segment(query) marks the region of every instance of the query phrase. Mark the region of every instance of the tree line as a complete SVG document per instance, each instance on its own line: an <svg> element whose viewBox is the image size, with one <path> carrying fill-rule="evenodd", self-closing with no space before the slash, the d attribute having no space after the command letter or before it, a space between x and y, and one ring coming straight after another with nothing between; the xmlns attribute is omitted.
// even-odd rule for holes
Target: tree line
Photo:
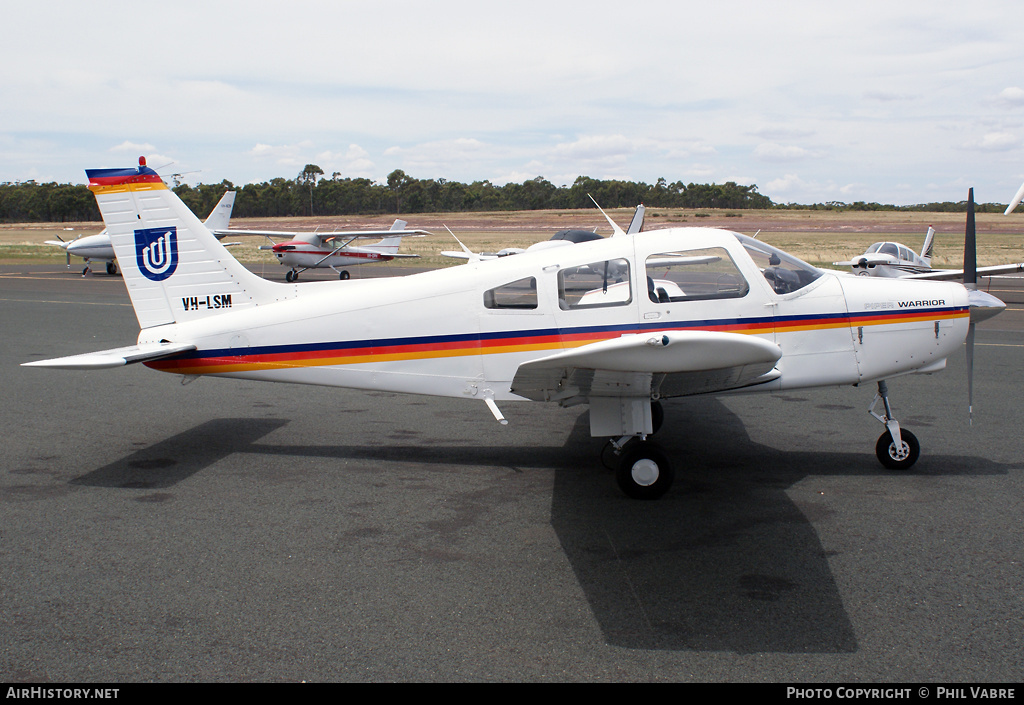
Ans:
<svg viewBox="0 0 1024 705"><path fill-rule="evenodd" d="M759 192L756 185L683 183L660 178L653 184L620 180L602 180L580 175L570 186L556 186L543 177L498 186L486 180L467 183L437 179L417 179L398 169L389 174L384 184L364 178L343 178L338 172L327 178L318 165L309 164L293 179L278 177L266 182L236 186L226 179L218 184L174 184L173 191L202 219L213 209L225 190L237 191L233 215L240 218L296 216L393 215L441 212L466 212L593 208L592 198L603 208L633 207L641 203L650 208L723 209L782 209L965 211L967 202L892 206L874 203L777 204ZM26 182L0 183L0 222L52 222L101 221L100 213L86 185ZM978 204L978 212L1002 212L1006 205Z"/></svg>

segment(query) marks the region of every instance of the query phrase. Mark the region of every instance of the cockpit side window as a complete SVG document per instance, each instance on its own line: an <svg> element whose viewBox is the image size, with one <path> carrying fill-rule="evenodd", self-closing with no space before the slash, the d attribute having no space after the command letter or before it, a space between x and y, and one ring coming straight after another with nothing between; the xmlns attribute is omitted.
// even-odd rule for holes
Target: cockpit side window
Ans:
<svg viewBox="0 0 1024 705"><path fill-rule="evenodd" d="M660 303L731 298L741 298L749 292L749 286L725 248L715 247L693 250L677 251L654 254L648 257L645 263L649 299L655 303Z"/></svg>
<svg viewBox="0 0 1024 705"><path fill-rule="evenodd" d="M535 277L527 277L489 290L484 293L484 306L489 309L536 309L538 306L537 281Z"/></svg>
<svg viewBox="0 0 1024 705"><path fill-rule="evenodd" d="M632 300L630 280L630 269L628 260L621 258L562 269L558 275L558 288L559 306L564 310L610 306L619 306L629 304Z"/></svg>

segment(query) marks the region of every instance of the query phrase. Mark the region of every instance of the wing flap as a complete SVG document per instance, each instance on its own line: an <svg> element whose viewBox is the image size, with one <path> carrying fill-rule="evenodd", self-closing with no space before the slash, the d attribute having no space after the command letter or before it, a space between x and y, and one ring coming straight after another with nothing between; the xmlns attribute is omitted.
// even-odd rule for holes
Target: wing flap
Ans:
<svg viewBox="0 0 1024 705"><path fill-rule="evenodd" d="M779 347L771 342L754 336L708 331L667 331L634 335L594 343L524 363L519 366L511 385L511 392L529 399L550 401L592 396L648 396L656 389L666 397L735 389L769 379L781 354Z"/></svg>
<svg viewBox="0 0 1024 705"><path fill-rule="evenodd" d="M195 350L196 346L192 344L149 343L144 344L32 362L22 363L22 366L77 370L107 369L165 358L183 352Z"/></svg>

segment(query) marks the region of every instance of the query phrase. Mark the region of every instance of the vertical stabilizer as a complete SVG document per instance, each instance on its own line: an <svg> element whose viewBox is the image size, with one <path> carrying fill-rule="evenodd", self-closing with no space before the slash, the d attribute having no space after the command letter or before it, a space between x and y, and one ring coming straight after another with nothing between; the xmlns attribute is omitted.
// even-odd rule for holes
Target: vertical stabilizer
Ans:
<svg viewBox="0 0 1024 705"><path fill-rule="evenodd" d="M204 222L206 226L210 231L215 233L219 230L226 230L229 226L234 204L236 191L226 191L218 203Z"/></svg>
<svg viewBox="0 0 1024 705"><path fill-rule="evenodd" d="M157 173L145 166L145 160L141 158L139 168L87 170L90 189L94 194L103 217L141 328L193 320L229 310L251 307L285 298L284 286L265 280L250 272L234 259L209 230L163 182Z"/></svg>
<svg viewBox="0 0 1024 705"><path fill-rule="evenodd" d="M930 266L932 255L933 257L934 240L935 232L934 228L930 226L927 232L923 247L922 246L921 256L927 266Z"/></svg>

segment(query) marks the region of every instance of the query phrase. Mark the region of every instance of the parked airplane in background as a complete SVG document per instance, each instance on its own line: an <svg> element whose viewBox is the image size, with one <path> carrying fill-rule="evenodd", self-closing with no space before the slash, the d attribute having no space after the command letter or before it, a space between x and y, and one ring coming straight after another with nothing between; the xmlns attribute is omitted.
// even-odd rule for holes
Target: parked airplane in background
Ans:
<svg viewBox="0 0 1024 705"><path fill-rule="evenodd" d="M424 230L406 230L407 221L396 220L389 231L353 231L324 233L314 232L308 233L234 229L223 232L223 234L266 236L274 244L261 246L260 250L271 250L281 264L292 268L286 275L286 282L296 281L300 273L312 268L330 268L337 272L341 280L349 279L349 272L340 267L387 261L398 258L419 258L414 254L399 254L398 250L403 237L422 237L431 233ZM359 247L351 244L358 239L371 239L377 237L383 237L378 242ZM273 242L274 237L289 238L284 242Z"/></svg>
<svg viewBox="0 0 1024 705"><path fill-rule="evenodd" d="M680 396L878 383L871 413L886 426L874 449L886 468L908 468L918 459L919 441L892 416L886 381L894 376L940 370L966 339L973 342L973 324L1004 309L1002 301L970 287L951 282L873 281L818 269L764 243L736 233L708 228L671 228L630 237L614 236L394 278L285 284L262 279L238 263L150 168L89 170L87 175L112 239L141 329L135 346L23 364L36 367L97 370L138 362L169 373L334 386L477 400L505 425L498 403L526 400L588 405L591 436L608 438L620 462L615 476L626 495L639 498L660 497L673 482L670 458L649 439L661 421L660 400ZM885 414L873 412L882 401Z"/></svg>
<svg viewBox="0 0 1024 705"><path fill-rule="evenodd" d="M963 279L965 269L935 269L931 267L935 230L929 226L920 255L908 247L898 242L880 242L872 244L865 253L848 261L834 262L835 266L848 266L855 275L867 276L937 280L950 279ZM989 276L1010 274L1024 271L1024 262L1015 264L995 265L975 268L977 276Z"/></svg>
<svg viewBox="0 0 1024 705"><path fill-rule="evenodd" d="M472 253L456 236L455 238L462 249L458 251L441 251L443 256L474 261L490 260L516 254L520 254L528 250L535 250L559 245L586 241L601 238L594 232L576 229L566 229L558 232L549 240L535 243L528 248L504 248L496 252L490 252ZM636 209L630 224L626 231L621 231L601 209L601 212L612 225L615 230L615 234L634 234L640 232L644 221L645 207L641 204Z"/></svg>
<svg viewBox="0 0 1024 705"><path fill-rule="evenodd" d="M84 277L92 271L90 263L94 261L104 262L107 274L116 276L117 270L115 253L111 244L109 232L105 229L97 234L78 238L68 241L60 240L56 241L48 240L46 244L57 246L67 252L67 265L70 269L70 257L75 256L84 258L86 265L82 273ZM233 208L236 192L227 190L204 223L219 239L227 234Z"/></svg>

